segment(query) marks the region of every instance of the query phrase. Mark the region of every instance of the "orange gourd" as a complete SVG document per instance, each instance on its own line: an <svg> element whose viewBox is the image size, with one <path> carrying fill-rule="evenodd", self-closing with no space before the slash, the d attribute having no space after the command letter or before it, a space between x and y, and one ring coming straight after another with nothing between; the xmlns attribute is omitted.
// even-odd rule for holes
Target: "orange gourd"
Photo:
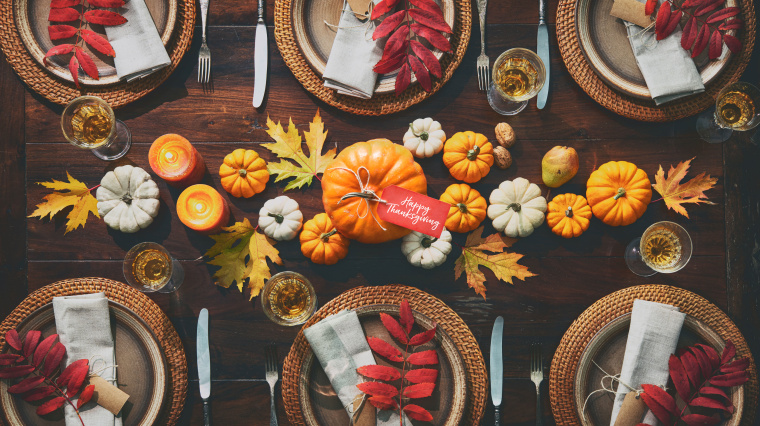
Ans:
<svg viewBox="0 0 760 426"><path fill-rule="evenodd" d="M451 205L446 222L445 226L449 231L465 233L476 229L486 217L487 204L485 199L477 190L473 189L467 184L451 184L441 196L440 200Z"/></svg>
<svg viewBox="0 0 760 426"><path fill-rule="evenodd" d="M350 240L341 235L334 227L329 217L326 213L320 213L304 224L303 229L300 235L301 251L306 257L310 258L313 263L331 265L336 263L347 255Z"/></svg>
<svg viewBox="0 0 760 426"><path fill-rule="evenodd" d="M236 149L225 157L219 171L222 187L229 193L235 197L240 197L249 198L258 193L263 191L269 179L269 173L267 170L267 164L254 150Z"/></svg>
<svg viewBox="0 0 760 426"><path fill-rule="evenodd" d="M546 220L552 231L554 233L565 238L571 238L579 236L588 229L592 215L591 209L583 195L569 194L560 194L556 196L548 203L546 216Z"/></svg>
<svg viewBox="0 0 760 426"><path fill-rule="evenodd" d="M396 144L386 139L376 139L365 142L358 142L344 149L328 167L322 177L323 203L326 212L337 230L346 237L365 243L380 243L400 238L412 231L382 220L377 216L378 200L382 198L384 189L393 184L421 194L427 194L427 181L420 165L415 162L411 153L402 145Z"/></svg>
<svg viewBox="0 0 760 426"><path fill-rule="evenodd" d="M470 131L457 133L447 140L444 146L443 160L451 175L456 179L469 183L477 182L488 174L494 161L492 144L487 139L484 135Z"/></svg>
<svg viewBox="0 0 760 426"><path fill-rule="evenodd" d="M631 224L643 215L651 199L652 194L651 183L645 172L632 163L623 161L612 161L602 165L592 173L587 183L586 197L594 215L605 223L612 226L623 226Z"/></svg>

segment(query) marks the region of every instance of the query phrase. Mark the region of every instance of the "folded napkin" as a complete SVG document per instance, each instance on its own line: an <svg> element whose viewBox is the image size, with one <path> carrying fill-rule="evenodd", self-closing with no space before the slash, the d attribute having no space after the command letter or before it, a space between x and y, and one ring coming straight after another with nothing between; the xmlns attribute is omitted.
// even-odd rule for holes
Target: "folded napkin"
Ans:
<svg viewBox="0 0 760 426"><path fill-rule="evenodd" d="M304 330L304 334L347 412L351 419L354 413L353 402L360 397L362 392L355 386L363 381L356 370L360 366L376 364L355 311L344 310L323 320ZM377 426L395 426L400 424L398 411L379 411L377 415ZM408 425L409 421L404 415L404 425Z"/></svg>
<svg viewBox="0 0 760 426"><path fill-rule="evenodd" d="M348 3L344 2L340 21L323 76L324 80L324 86L336 90L341 94L367 99L371 98L374 91L377 78L377 74L373 70L374 66L382 56L384 40L372 40L372 29L369 25L369 21L361 22L352 11Z"/></svg>
<svg viewBox="0 0 760 426"><path fill-rule="evenodd" d="M115 385L116 380L115 368L107 368L115 365L114 341L112 336L108 301L103 292L76 296L54 297L53 302L54 313L57 332L61 343L66 347L66 358L64 362L66 366L79 359L90 359L91 370L95 369L98 375ZM122 426L121 416L115 416L100 405L88 404L84 410L79 412L86 425L110 426ZM65 418L67 426L82 425L74 410L69 404L65 404Z"/></svg>
<svg viewBox="0 0 760 426"><path fill-rule="evenodd" d="M640 300L634 300L631 322L625 352L610 423L613 426L617 417L626 394L631 391L625 384L635 389L640 389L641 384L649 384L663 386L667 384L669 375L668 362L670 355L675 353L683 323L686 315L679 312L679 308L664 304ZM650 411L642 422L652 425L656 425L657 420Z"/></svg>
<svg viewBox="0 0 760 426"><path fill-rule="evenodd" d="M155 71L165 67L171 63L171 59L167 53L155 24L144 0L128 0L125 5L117 10L128 21L122 25L105 27L106 35L116 54L114 60L116 71L120 80L131 81L148 75Z"/></svg>
<svg viewBox="0 0 760 426"><path fill-rule="evenodd" d="M643 32L642 28L629 22L624 21L635 58L653 99L657 106L690 95L700 93L705 90L701 77L688 51L684 50L680 44L682 30L680 26L669 36L657 42L654 30ZM642 4L646 0L639 0Z"/></svg>

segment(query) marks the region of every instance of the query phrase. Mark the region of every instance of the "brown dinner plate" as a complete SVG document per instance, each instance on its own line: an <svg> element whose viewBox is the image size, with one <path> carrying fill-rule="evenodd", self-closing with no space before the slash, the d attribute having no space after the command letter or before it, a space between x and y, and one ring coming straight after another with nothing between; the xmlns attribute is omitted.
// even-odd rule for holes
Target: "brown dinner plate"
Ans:
<svg viewBox="0 0 760 426"><path fill-rule="evenodd" d="M623 361L632 314L628 313L613 320L601 329L590 341L581 356L576 375L574 392L576 407L582 426L609 425L615 396L608 392L599 392L588 398L591 393L601 388L600 380L606 375L601 369L612 375L619 374ZM716 349L720 354L726 344L713 330L698 320L687 314L677 347L682 348L699 343L706 344ZM733 416L721 425L734 426L740 424L743 410L744 386L732 388L729 394L735 408ZM586 415L582 414L583 404L587 404ZM606 386L609 387L609 379L605 379Z"/></svg>
<svg viewBox="0 0 760 426"><path fill-rule="evenodd" d="M68 69L69 54L52 57L47 61L43 61L45 53L55 45L74 42L75 38L53 41L49 38L48 27L52 23L48 21L50 7L50 0L13 0L15 22L22 41L33 58L41 65L57 77L67 81L74 81ZM177 0L144 0L155 23L165 47L170 39L174 28L178 10ZM85 43L84 48L94 60L98 68L99 74L99 80L92 79L84 73L79 73L80 84L95 86L109 85L119 82L114 65L113 59L91 49ZM106 37L102 26L96 25L91 25L91 29Z"/></svg>
<svg viewBox="0 0 760 426"><path fill-rule="evenodd" d="M130 396L122 411L123 426L153 426L161 411L167 387L167 367L159 344L147 325L132 310L110 300L109 306L115 345L118 387ZM5 421L12 425L24 424L28 425L53 426L64 425L63 409L42 418L35 413L39 403L27 403L20 398L7 393L8 381L3 379L0 383L0 406ZM41 330L43 338L56 332L52 302L35 311L22 321L17 329L22 337L28 330Z"/></svg>
<svg viewBox="0 0 760 426"><path fill-rule="evenodd" d="M462 358L454 343L442 328L438 327L435 338L430 342L419 347L417 351L433 349L438 352L439 365L430 367L440 370L433 395L427 398L415 400L415 403L427 409L433 416L432 422L424 423L442 426L452 426L459 425L465 408L467 397L467 375ZM332 387L325 373L313 352L309 351L301 371L304 378L300 383L299 396L302 411L307 424L312 425L334 426L349 425L349 418L342 404ZM381 338L403 351L404 349L391 337L379 318L379 313L386 313L398 317L398 305L372 305L358 308L356 312L366 335ZM434 321L418 312L413 311L416 323L412 335L433 327ZM392 365L379 356L374 357L380 365Z"/></svg>

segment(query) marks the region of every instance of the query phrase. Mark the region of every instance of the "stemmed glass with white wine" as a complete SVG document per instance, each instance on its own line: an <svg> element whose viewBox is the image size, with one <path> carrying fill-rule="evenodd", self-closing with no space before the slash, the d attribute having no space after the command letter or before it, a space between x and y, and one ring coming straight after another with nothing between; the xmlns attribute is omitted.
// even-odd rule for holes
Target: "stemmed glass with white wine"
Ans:
<svg viewBox="0 0 760 426"><path fill-rule="evenodd" d="M116 119L113 111L108 103L99 97L91 96L82 96L71 101L65 108L61 117L61 124L64 137L72 144L80 148L89 149L98 157L104 160L115 160L126 154L131 145L131 134L127 126L121 121Z"/></svg>
<svg viewBox="0 0 760 426"><path fill-rule="evenodd" d="M494 63L491 84L487 95L489 103L494 110L502 115L515 115L524 109L531 98L535 97L544 85L546 77L545 67L540 57L530 50L522 48L513 48L502 53Z"/></svg>
<svg viewBox="0 0 760 426"><path fill-rule="evenodd" d="M751 84L744 82L736 82L723 88L718 95L714 112L711 110L699 116L697 123L697 130L702 139L710 143L721 143L726 141L734 131L748 131L760 124L760 90Z"/></svg>
<svg viewBox="0 0 760 426"><path fill-rule="evenodd" d="M692 241L687 231L675 222L662 221L654 224L647 228L641 237L631 242L626 249L625 258L627 265L632 272L640 276L650 276L658 273L674 273L683 268L689 261L692 254Z"/></svg>

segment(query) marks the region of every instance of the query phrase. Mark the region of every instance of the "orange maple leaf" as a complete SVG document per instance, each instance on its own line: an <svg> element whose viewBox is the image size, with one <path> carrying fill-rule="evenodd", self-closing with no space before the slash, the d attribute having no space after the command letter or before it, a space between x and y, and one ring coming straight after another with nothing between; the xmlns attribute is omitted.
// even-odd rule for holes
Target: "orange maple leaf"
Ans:
<svg viewBox="0 0 760 426"><path fill-rule="evenodd" d="M710 204L716 204L707 200L708 197L703 192L712 188L716 183L718 179L711 177L704 172L700 174L683 184L680 183L685 177L689 169L691 162L695 157L691 159L680 163L674 168L671 165L667 178L661 165L655 177L656 183L651 186L660 194L665 202L667 207L688 218L688 213L682 204L690 203L697 204L701 203Z"/></svg>

